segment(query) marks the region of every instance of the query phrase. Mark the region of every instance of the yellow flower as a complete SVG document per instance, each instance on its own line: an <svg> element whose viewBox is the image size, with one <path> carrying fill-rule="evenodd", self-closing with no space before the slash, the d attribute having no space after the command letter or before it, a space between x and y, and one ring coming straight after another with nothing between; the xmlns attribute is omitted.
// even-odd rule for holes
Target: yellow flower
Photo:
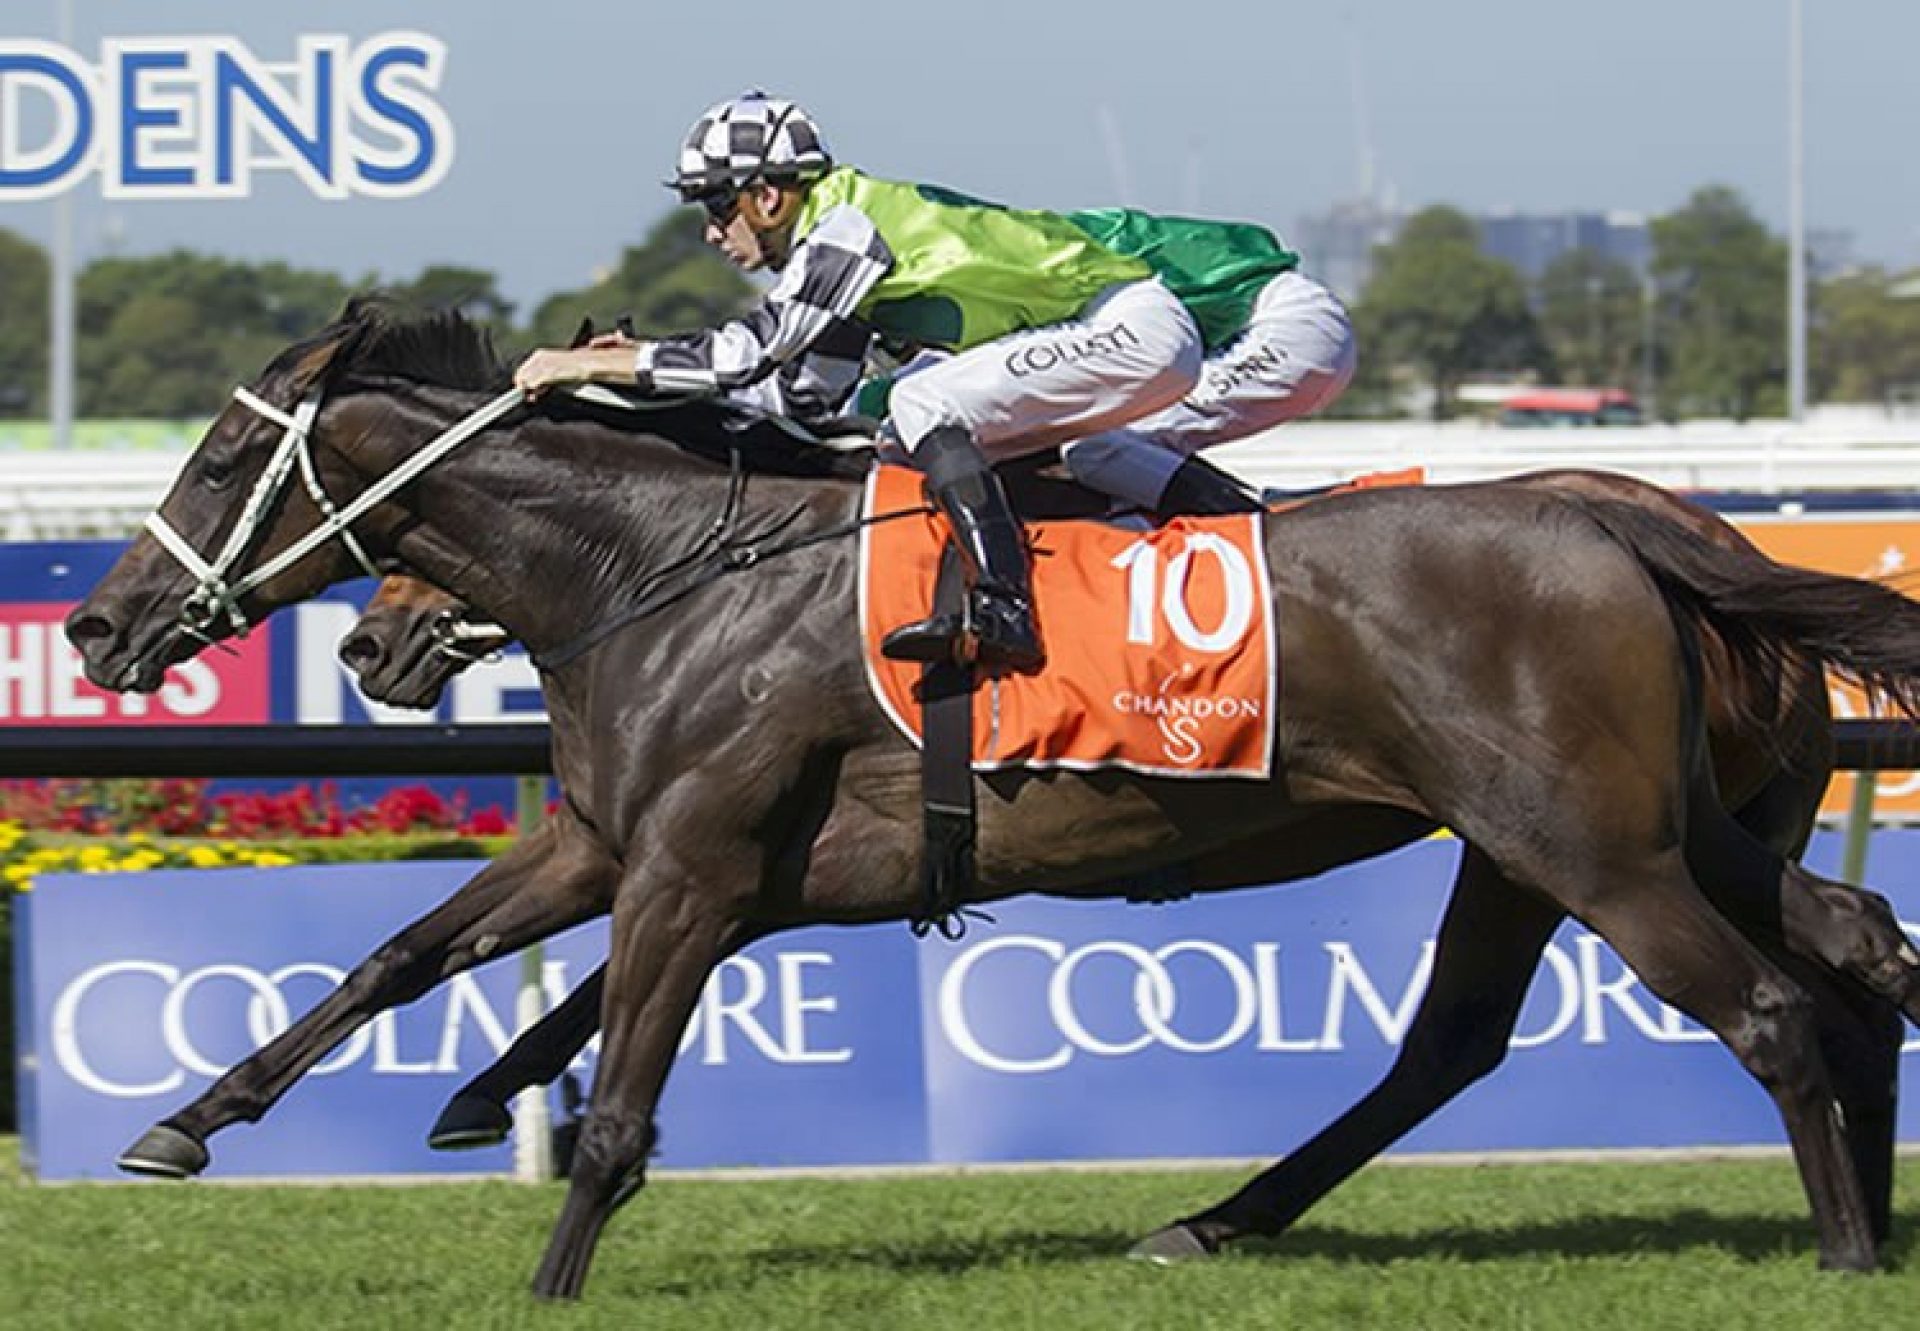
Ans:
<svg viewBox="0 0 1920 1331"><path fill-rule="evenodd" d="M262 851L254 854L251 858L251 863L258 867L283 867L297 863L293 858L282 853L270 851Z"/></svg>
<svg viewBox="0 0 1920 1331"><path fill-rule="evenodd" d="M210 868L223 867L227 862L219 850L204 846L190 847L187 853L189 865L196 868Z"/></svg>

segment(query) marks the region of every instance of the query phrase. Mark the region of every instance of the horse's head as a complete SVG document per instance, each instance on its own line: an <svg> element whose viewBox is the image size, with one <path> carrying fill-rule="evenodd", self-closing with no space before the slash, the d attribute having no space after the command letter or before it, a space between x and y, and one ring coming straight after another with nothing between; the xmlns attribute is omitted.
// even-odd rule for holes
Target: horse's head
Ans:
<svg viewBox="0 0 1920 1331"><path fill-rule="evenodd" d="M429 583L407 575L387 576L366 610L339 647L340 660L356 673L362 691L377 701L401 707L429 709L436 705L447 683L463 669L508 645L512 636L498 626L472 621L466 603Z"/></svg>
<svg viewBox="0 0 1920 1331"><path fill-rule="evenodd" d="M92 682L111 689L149 691L159 687L165 669L224 637L242 635L274 609L309 598L333 582L374 572L404 514L378 507L343 529L328 520L368 486L362 467L378 472L392 459L360 455L386 452L389 400L351 391L353 379L374 380L419 347L421 325L397 322L379 302L356 298L337 321L315 336L283 351L255 381L240 388L186 460L166 497L129 549L68 618L67 631ZM481 334L477 352L497 381L497 366Z"/></svg>

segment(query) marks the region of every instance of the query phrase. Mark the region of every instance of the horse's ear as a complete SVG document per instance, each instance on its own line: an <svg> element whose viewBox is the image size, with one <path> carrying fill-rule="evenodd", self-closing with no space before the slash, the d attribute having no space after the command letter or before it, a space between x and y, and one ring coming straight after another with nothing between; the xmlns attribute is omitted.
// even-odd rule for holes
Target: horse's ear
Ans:
<svg viewBox="0 0 1920 1331"><path fill-rule="evenodd" d="M350 295L335 321L336 325L355 326L366 322L382 307L388 302L388 297L380 290L363 290Z"/></svg>
<svg viewBox="0 0 1920 1331"><path fill-rule="evenodd" d="M289 378L296 394L303 394L313 385L320 382L340 357L343 346L355 335L350 329L340 336L327 339L310 348L290 367Z"/></svg>
<svg viewBox="0 0 1920 1331"><path fill-rule="evenodd" d="M583 347L595 336L596 330L594 321L590 314L583 317L572 339L568 345L570 349Z"/></svg>

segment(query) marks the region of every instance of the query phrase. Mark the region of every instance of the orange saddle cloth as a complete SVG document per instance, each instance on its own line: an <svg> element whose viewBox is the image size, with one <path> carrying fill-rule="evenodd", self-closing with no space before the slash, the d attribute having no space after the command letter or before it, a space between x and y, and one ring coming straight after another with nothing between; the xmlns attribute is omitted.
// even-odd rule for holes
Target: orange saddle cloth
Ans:
<svg viewBox="0 0 1920 1331"><path fill-rule="evenodd" d="M1271 771L1278 661L1260 514L1215 518L1179 518L1151 531L1081 520L1031 524L1035 601L1047 662L1040 673L991 678L974 695L973 764L976 771L1016 767L1088 769L1111 766L1160 775L1266 777ZM921 743L920 666L882 658L878 646L887 631L928 614L947 526L930 512L869 524L862 529L860 607L869 680L881 707L912 743ZM908 468L881 465L868 478L864 512L871 518L923 508L920 476Z"/></svg>

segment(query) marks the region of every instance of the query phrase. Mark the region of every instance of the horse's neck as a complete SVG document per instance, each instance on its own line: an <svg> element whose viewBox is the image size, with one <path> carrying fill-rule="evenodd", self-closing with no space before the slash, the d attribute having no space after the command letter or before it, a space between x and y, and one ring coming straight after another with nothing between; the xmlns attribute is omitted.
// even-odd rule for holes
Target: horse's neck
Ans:
<svg viewBox="0 0 1920 1331"><path fill-rule="evenodd" d="M427 471L417 485L413 506L423 525L401 552L418 570L504 624L537 652L573 642L711 543L713 530L728 512L735 484L727 469L692 456L659 437L630 433L588 420L559 421L535 416L487 432ZM854 486L758 475L746 482L733 523L736 533L751 534L785 518L784 540L850 519L856 499ZM439 402L434 434L457 420L479 402L451 394Z"/></svg>

